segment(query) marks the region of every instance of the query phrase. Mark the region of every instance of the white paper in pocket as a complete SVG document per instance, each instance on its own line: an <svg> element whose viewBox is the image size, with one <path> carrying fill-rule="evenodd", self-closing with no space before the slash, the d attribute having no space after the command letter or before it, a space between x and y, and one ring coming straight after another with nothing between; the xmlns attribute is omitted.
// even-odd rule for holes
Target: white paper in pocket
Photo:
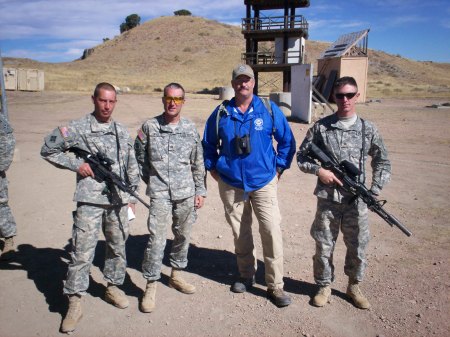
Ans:
<svg viewBox="0 0 450 337"><path fill-rule="evenodd" d="M129 208L128 206L128 220L130 221L136 218L135 214L130 206Z"/></svg>

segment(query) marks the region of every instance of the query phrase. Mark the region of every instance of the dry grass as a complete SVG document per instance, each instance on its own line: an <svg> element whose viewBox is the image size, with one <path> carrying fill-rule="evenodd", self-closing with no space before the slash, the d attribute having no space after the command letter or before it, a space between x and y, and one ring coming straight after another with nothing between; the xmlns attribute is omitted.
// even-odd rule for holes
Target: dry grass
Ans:
<svg viewBox="0 0 450 337"><path fill-rule="evenodd" d="M240 57L245 48L245 41L239 27L232 26L197 17L183 17L161 17L147 22L94 48L94 52L86 59L65 63L52 64L23 59L4 58L5 66L33 68L45 70L46 90L63 91L91 91L94 85L101 81L108 81L120 87L129 87L134 93L150 93L158 91L166 84L173 81L182 83L191 93L229 85L230 73L233 66L240 61ZM450 99L450 63L417 62L379 51L369 50L369 61L368 97L430 97ZM317 64L317 58L327 48L328 43L311 41L307 41L307 61ZM281 91L281 73L261 74L260 81L273 84L265 87L264 91Z"/></svg>
<svg viewBox="0 0 450 337"><path fill-rule="evenodd" d="M395 97L410 97L423 98L427 97L440 98L450 98L450 63L419 62L388 54L378 51L370 51L369 56L369 79L368 88L370 96Z"/></svg>

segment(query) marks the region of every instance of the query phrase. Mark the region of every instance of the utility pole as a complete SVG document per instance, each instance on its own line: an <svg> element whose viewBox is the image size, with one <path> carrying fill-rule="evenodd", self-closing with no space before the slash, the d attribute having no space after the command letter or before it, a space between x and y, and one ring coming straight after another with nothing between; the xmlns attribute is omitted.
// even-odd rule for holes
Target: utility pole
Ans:
<svg viewBox="0 0 450 337"><path fill-rule="evenodd" d="M4 77L3 68L3 63L1 53L1 49L0 51L0 76L1 98L1 107L0 112L5 115L7 120L9 120L7 105L7 101L6 94Z"/></svg>

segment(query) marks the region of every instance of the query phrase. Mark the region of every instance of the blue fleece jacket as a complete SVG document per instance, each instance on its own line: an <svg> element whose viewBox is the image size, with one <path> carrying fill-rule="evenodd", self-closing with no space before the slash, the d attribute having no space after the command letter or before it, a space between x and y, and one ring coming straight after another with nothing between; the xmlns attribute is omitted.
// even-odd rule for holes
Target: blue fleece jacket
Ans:
<svg viewBox="0 0 450 337"><path fill-rule="evenodd" d="M217 170L224 182L236 188L249 192L260 189L270 182L275 176L277 167L284 170L289 168L296 150L296 143L291 129L285 117L277 105L270 101L273 117L269 112L260 98L254 94L252 102L245 113L239 112L235 105L234 97L226 107L227 113L223 113L219 121L218 130L216 124L219 105L208 119L205 128L203 138L204 160L207 171ZM249 134L251 146L251 153L237 155L233 140L237 136L242 137ZM272 138L276 139L277 145L275 151ZM222 145L218 148L219 138Z"/></svg>

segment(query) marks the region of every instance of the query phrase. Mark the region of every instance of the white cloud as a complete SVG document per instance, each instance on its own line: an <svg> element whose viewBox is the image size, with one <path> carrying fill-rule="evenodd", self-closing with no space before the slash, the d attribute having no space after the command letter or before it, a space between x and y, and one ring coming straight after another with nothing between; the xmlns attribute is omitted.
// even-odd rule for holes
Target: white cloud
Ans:
<svg viewBox="0 0 450 337"><path fill-rule="evenodd" d="M98 41L96 40L69 40L71 41L58 42L54 42L45 44L45 47L52 50L57 50L75 48L79 50L80 49L85 50L83 49L89 48L94 45L98 43Z"/></svg>
<svg viewBox="0 0 450 337"><path fill-rule="evenodd" d="M395 26L393 27L407 25L413 23L411 24L419 23L427 21L427 20L428 19L423 16L415 15L407 15L403 16L398 16L391 18L386 19L385 22L390 26Z"/></svg>
<svg viewBox="0 0 450 337"><path fill-rule="evenodd" d="M11 45L6 50L2 47L4 55L30 58L47 61L53 57L52 51L58 51L57 60L71 60L73 55L80 56L84 48L90 48L102 42L102 38L112 38L119 34L119 26L129 14L138 14L141 18L141 23L152 18L162 16L171 16L175 10L188 9L193 15L211 18L224 22L240 25L240 20L245 14L245 7L242 0L216 0L205 2L201 0L150 1L144 0L129 1L119 0L81 0L73 1L51 0L0 0L0 39L3 45ZM19 41L24 41L22 47Z"/></svg>
<svg viewBox="0 0 450 337"><path fill-rule="evenodd" d="M333 32L333 33L337 30L342 30L350 28L367 28L369 23L361 21L338 20L313 20L309 21L309 31L316 30L325 30L325 29L329 32Z"/></svg>
<svg viewBox="0 0 450 337"><path fill-rule="evenodd" d="M223 21L239 22L241 16L245 16L245 6L241 0L219 1L212 1L206 2L198 0L189 1L151 2L142 0L138 1L102 0L95 1L89 0L68 1L54 0L44 0L30 1L1 1L0 28L2 39L13 39L38 36L43 37L75 38L76 37L92 39L114 35L119 32L119 26L129 14L137 14L142 18L151 18L166 15L173 15L174 10L187 9L197 16L214 17L218 20Z"/></svg>
<svg viewBox="0 0 450 337"><path fill-rule="evenodd" d="M56 59L60 60L71 61L76 58L78 58L82 55L67 58L62 58L60 52L46 51L41 51L31 50L33 51L22 49L14 49L7 52L1 54L4 57L8 57L27 58L35 60L38 60L46 62L52 62Z"/></svg>
<svg viewBox="0 0 450 337"><path fill-rule="evenodd" d="M432 2L430 1L426 1L425 3L421 0L379 0L375 1L371 0L361 0L357 2L361 2L367 6L371 6L389 9L390 8L400 7L404 7L411 8L411 7L416 8L422 5L426 5L426 2ZM358 5L357 3L354 5Z"/></svg>
<svg viewBox="0 0 450 337"><path fill-rule="evenodd" d="M84 49L81 49L71 48L65 51L67 52L63 53L72 59L75 58L80 58L83 54Z"/></svg>

